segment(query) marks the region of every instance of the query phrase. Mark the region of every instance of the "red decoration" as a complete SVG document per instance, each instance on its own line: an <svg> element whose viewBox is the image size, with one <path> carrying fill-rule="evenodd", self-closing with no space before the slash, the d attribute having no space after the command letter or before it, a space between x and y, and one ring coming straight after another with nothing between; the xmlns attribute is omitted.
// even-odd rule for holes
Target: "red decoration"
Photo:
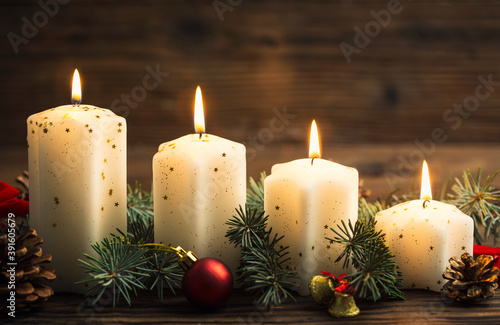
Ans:
<svg viewBox="0 0 500 325"><path fill-rule="evenodd" d="M473 255L476 257L480 255L491 255L495 260L493 267L496 267L500 269L500 248L491 247L487 246L479 245L474 245L473 248ZM500 283L500 278L499 276L498 282Z"/></svg>
<svg viewBox="0 0 500 325"><path fill-rule="evenodd" d="M230 294L233 286L233 278L230 270L224 263L217 259L213 258L203 258L196 261L185 273L182 281L182 285L186 298L195 305L206 308L216 308L221 306L226 301Z"/></svg>
<svg viewBox="0 0 500 325"><path fill-rule="evenodd" d="M320 271L320 274L327 276L329 276L338 281L339 285L334 290L340 293L345 293L354 294L354 289L345 277L346 275L345 273L340 275L339 276L338 278L333 274L329 272L325 271Z"/></svg>
<svg viewBox="0 0 500 325"><path fill-rule="evenodd" d="M0 218L7 218L9 213L12 213L17 216L20 215L25 215L29 213L29 202L24 200L16 199L20 192L16 189L8 184L0 180Z"/></svg>

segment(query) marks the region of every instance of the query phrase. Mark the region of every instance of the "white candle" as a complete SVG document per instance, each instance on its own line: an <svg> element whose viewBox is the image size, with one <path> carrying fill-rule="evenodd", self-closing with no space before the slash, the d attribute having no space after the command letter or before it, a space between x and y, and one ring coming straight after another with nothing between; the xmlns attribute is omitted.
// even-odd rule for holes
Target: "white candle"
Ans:
<svg viewBox="0 0 500 325"><path fill-rule="evenodd" d="M89 105L79 105L81 94L79 89L73 91L73 99L77 104L56 107L30 116L27 120L27 130L30 182L30 224L44 239L43 248L45 252L53 256L52 265L55 269L57 278L51 285L57 291L65 291L83 293L87 290L83 285L75 285L74 282L87 277L77 260L83 258L83 253L92 253L91 243L97 242L112 232L116 234L116 228L126 231L126 123L124 118L115 115L112 111ZM79 88L79 77L76 69L72 87Z"/></svg>
<svg viewBox="0 0 500 325"><path fill-rule="evenodd" d="M153 159L153 174L155 241L182 247L194 251L199 257L213 257L221 259L234 272L238 266L239 251L230 244L225 236L227 229L225 222L232 216L239 205L244 206L246 198L246 151L244 145L209 134L205 134L202 100L199 86L196 93L195 110L195 134L187 135L172 141L161 144Z"/></svg>
<svg viewBox="0 0 500 325"><path fill-rule="evenodd" d="M348 167L326 160L320 159L319 141L315 121L313 121L311 129L310 159L301 159L273 166L271 173L265 180L264 190L265 194L264 205L266 214L269 214L269 224L274 231L284 236L282 244L290 247L291 266L298 272L300 279L299 295L309 295L308 285L312 276L317 274L321 271L327 271L336 274L345 273L341 262L335 263L336 258L342 250L342 246L324 239L335 235L329 228L336 228L340 225L342 220L347 223L349 219L354 223L357 218L358 186L358 173L356 169Z"/></svg>
<svg viewBox="0 0 500 325"><path fill-rule="evenodd" d="M474 228L473 221L470 217L464 214L455 206L432 200L427 163L424 160L422 175L422 187L420 200L409 201L380 212L376 216L377 223L376 228L386 234L386 243L394 255L404 279L403 284L404 288L426 289L440 292L444 283L442 275L446 268L449 259L454 256L461 256L462 253L467 252L472 255L473 247L473 232Z"/></svg>

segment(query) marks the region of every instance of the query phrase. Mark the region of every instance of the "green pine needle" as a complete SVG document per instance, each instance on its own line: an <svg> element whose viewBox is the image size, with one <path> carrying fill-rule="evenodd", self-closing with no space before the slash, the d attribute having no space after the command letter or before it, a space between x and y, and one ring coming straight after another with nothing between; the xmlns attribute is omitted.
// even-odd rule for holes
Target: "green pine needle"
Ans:
<svg viewBox="0 0 500 325"><path fill-rule="evenodd" d="M149 219L153 220L154 215L153 206L153 196L149 192L143 191L141 185L136 181L133 188L128 184L127 205L127 215L128 223L136 221L139 219Z"/></svg>
<svg viewBox="0 0 500 325"><path fill-rule="evenodd" d="M141 280L149 275L144 267L148 260L146 256L148 250L137 246L131 246L128 241L124 241L119 236L115 236L110 239L106 237L99 243L91 244L99 259L87 254L83 254L90 262L78 259L82 268L91 276L81 281L77 282L77 284L81 283L96 282L88 291L88 295L96 297L92 304L96 303L107 289L111 289L113 296L113 308L119 301L122 295L130 306L131 300L130 295L131 291L137 296L137 289L146 289Z"/></svg>
<svg viewBox="0 0 500 325"><path fill-rule="evenodd" d="M241 206L237 210L236 208L237 215L232 218L225 223L229 228L226 235L231 243L235 245L235 247L239 246L243 247L252 246L252 240L256 238L263 238L267 224L268 216L265 216L264 211L260 212L258 208L253 208L248 205L247 204L245 212Z"/></svg>
<svg viewBox="0 0 500 325"><path fill-rule="evenodd" d="M297 277L296 273L289 270L283 264L289 260L288 256L288 247L282 247L278 244L283 239L276 234L272 238L271 233L272 229L266 230L268 216L264 216L265 212L253 207L246 205L245 210L240 206L236 211L238 213L225 223L229 226L226 236L237 247L241 247L241 255L240 266L237 273L240 276L238 282L243 284L244 289L259 296L257 302L262 303L268 308L273 305L278 305L284 302L288 298L293 298L288 288L295 285L286 279Z"/></svg>
<svg viewBox="0 0 500 325"><path fill-rule="evenodd" d="M448 194L450 202L454 204L464 213L472 217L475 224L475 231L474 235L477 242L481 244L484 240L478 229L479 224L485 226L485 238L493 237L495 245L500 238L500 190L496 190L491 184L497 175L498 171L492 176L488 176L483 184L481 185L482 170L479 167L476 179L467 168L463 173L461 182L458 178L454 178L456 183L452 187L453 194Z"/></svg>
<svg viewBox="0 0 500 325"><path fill-rule="evenodd" d="M164 301L164 296L163 294L164 288L168 287L174 295L175 293L175 288L180 288L180 284L184 273L178 263L177 264L178 258L175 253L167 252L149 252L150 257L146 266L147 271L151 278L144 278L143 284L149 285L149 290L153 290L156 286L159 300L162 302Z"/></svg>
<svg viewBox="0 0 500 325"><path fill-rule="evenodd" d="M337 235L332 239L326 238L344 246L344 249L337 259L337 262L344 258L344 267L348 267L351 262L357 271L347 276L355 290L357 296L364 299L372 299L374 302L381 298L382 294L397 298L404 299L404 295L399 289L402 285L401 274L391 252L384 242L384 236L381 231L375 231L376 220L366 224L360 220L356 221L354 227L349 219L348 226L342 220L342 226L338 225L339 231L333 228L330 229Z"/></svg>
<svg viewBox="0 0 500 325"><path fill-rule="evenodd" d="M264 181L267 176L264 170L260 175L260 179L257 183L252 177L249 178L249 182L250 186L247 190L247 196L246 203L252 208L257 208L258 213L264 212Z"/></svg>

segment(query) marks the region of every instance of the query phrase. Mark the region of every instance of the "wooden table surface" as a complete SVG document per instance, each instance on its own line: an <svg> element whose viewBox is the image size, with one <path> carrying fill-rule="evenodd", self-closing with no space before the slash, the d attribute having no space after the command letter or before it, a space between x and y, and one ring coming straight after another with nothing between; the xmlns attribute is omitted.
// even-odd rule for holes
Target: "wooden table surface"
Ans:
<svg viewBox="0 0 500 325"><path fill-rule="evenodd" d="M90 299L78 294L58 293L42 306L23 315L18 313L15 320L15 324L161 324L165 323L182 324L308 324L347 323L372 324L377 323L412 324L457 324L461 323L492 324L500 324L500 294L498 290L494 297L474 305L452 303L439 293L422 290L405 290L406 300L386 300L375 303L362 301L357 303L361 311L359 316L352 318L336 319L329 316L326 307L317 304L309 297L296 297L297 302L289 301L268 311L254 304L254 298L241 290L234 292L224 307L212 312L203 312L195 309L189 304L181 293L176 296L169 294L161 304L153 292L145 292L133 299L133 306L130 307L123 302L113 309L109 301L92 307L86 302ZM12 320L2 315L0 324L13 324Z"/></svg>

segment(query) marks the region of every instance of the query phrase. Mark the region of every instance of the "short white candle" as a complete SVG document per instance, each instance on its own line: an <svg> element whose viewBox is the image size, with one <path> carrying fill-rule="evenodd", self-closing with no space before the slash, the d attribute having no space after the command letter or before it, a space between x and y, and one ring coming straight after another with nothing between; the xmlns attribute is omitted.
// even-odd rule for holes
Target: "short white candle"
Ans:
<svg viewBox="0 0 500 325"><path fill-rule="evenodd" d="M196 93L195 110L195 134L187 135L172 141L161 144L153 159L153 176L155 241L182 247L188 250L193 250L198 256L219 258L235 272L239 262L239 251L224 238L227 230L225 222L232 216L239 205L244 206L246 198L246 151L244 145L213 135L205 133L201 91L199 86Z"/></svg>
<svg viewBox="0 0 500 325"><path fill-rule="evenodd" d="M73 84L73 98L75 105L60 106L32 115L27 119L30 190L30 225L44 238L43 251L53 256L52 265L55 269L57 278L50 286L57 291L63 291L84 293L87 289L82 285L75 285L74 282L87 277L77 260L83 258L83 253L92 253L91 243L97 242L112 232L116 234L116 228L126 231L126 121L109 110L90 105L80 105L81 93L78 73L75 69Z"/></svg>
<svg viewBox="0 0 500 325"><path fill-rule="evenodd" d="M266 214L269 214L269 224L274 231L285 236L281 244L289 247L292 268L298 272L300 279L300 286L297 291L302 295L309 295L308 285L312 276L319 274L319 271L326 271L336 274L345 273L341 262L334 263L342 249L340 245L326 240L325 237L333 237L334 233L329 228L336 228L343 220L347 224L349 219L354 223L357 219L358 185L358 173L356 169L348 167L320 158L318 134L314 120L311 127L311 135L309 159L301 159L273 166L271 173L265 180L264 190L265 194L264 203Z"/></svg>
<svg viewBox="0 0 500 325"><path fill-rule="evenodd" d="M421 199L409 201L380 212L376 216L377 223L376 228L386 234L386 243L393 254L402 274L404 288L426 289L440 292L444 284L442 276L451 257L458 256L466 252L472 255L473 249L473 233L474 229L473 220L468 216L463 214L456 206L432 200L428 168L427 164L424 160L422 174Z"/></svg>

